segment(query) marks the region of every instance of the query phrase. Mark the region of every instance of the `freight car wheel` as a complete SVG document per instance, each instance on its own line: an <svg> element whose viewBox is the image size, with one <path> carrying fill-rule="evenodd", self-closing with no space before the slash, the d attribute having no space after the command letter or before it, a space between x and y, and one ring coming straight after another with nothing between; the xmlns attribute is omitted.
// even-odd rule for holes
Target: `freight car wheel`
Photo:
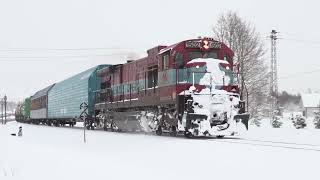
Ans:
<svg viewBox="0 0 320 180"><path fill-rule="evenodd" d="M115 132L116 131L121 132L121 129L120 129L115 125L113 121L112 121L110 125L110 128L111 132Z"/></svg>
<svg viewBox="0 0 320 180"><path fill-rule="evenodd" d="M187 138L193 138L193 134L191 132L185 131L184 132L184 136Z"/></svg>
<svg viewBox="0 0 320 180"><path fill-rule="evenodd" d="M156 135L157 135L161 136L162 134L162 127L160 126L159 125L156 131Z"/></svg>

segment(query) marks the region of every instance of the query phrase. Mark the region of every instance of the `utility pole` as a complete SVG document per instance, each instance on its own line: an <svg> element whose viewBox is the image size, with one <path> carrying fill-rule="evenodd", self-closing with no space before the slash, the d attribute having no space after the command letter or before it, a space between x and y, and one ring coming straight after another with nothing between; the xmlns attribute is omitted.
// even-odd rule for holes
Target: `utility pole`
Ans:
<svg viewBox="0 0 320 180"><path fill-rule="evenodd" d="M276 30L272 30L271 33L270 37L271 41L271 64L270 82L270 114L272 122L274 119L275 121L275 113L278 109L279 111L278 94L278 81L277 62L277 54L276 43L278 38L277 35L278 32Z"/></svg>
<svg viewBox="0 0 320 180"><path fill-rule="evenodd" d="M3 99L1 97L0 101L1 105L1 123L4 124L3 117Z"/></svg>
<svg viewBox="0 0 320 180"><path fill-rule="evenodd" d="M6 124L6 116L7 102L7 97L5 94L4 99L4 124Z"/></svg>

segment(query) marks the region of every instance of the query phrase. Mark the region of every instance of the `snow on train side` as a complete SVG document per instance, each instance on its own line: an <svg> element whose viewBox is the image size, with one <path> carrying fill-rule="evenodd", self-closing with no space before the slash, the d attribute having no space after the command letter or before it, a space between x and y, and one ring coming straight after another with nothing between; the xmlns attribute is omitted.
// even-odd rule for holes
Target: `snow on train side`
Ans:
<svg viewBox="0 0 320 180"><path fill-rule="evenodd" d="M96 116L102 123L105 129L117 130L155 132L160 135L164 132L168 132L173 136L182 131L187 137L198 136L204 136L208 135L215 136L233 135L237 133L238 124L242 124L248 129L248 123L249 115L244 112L244 102L240 100L239 93L239 86L237 82L237 74L233 72L233 54L232 50L222 43L209 38L182 41L171 46L158 46L147 51L148 56L144 58L122 64L115 65L99 70L98 74L101 78L101 90L95 108L96 112Z"/></svg>
<svg viewBox="0 0 320 180"><path fill-rule="evenodd" d="M237 78L231 70L230 64L228 62L217 59L207 58L197 58L187 63L188 71L187 73L192 74L189 82L192 82L192 86L187 90L183 91L179 95L187 99L185 104L186 106L183 116L178 124L178 129L184 132L186 136L199 136L212 135L220 137L227 135L235 135L239 128L237 124L241 122L248 130L248 123L249 115L244 113L240 114L241 110L243 111L244 104L241 100L236 87L232 87L231 92L221 89L225 86L232 86L237 82Z"/></svg>

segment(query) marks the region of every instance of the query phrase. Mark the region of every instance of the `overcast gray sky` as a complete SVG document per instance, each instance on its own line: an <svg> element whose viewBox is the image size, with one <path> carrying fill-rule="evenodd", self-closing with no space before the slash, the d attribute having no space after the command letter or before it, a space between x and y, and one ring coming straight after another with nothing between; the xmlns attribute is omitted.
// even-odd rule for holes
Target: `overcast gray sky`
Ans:
<svg viewBox="0 0 320 180"><path fill-rule="evenodd" d="M227 0L223 1L209 0L184 1L164 0L160 1L146 0L50 0L0 0L0 96L6 93L11 100L21 99L32 94L37 90L98 64L118 63L124 61L128 56L142 55L146 50L159 44L168 45L190 38L200 36L212 36L212 27L221 13L231 10L238 12L240 16L252 22L264 38L273 29L280 31L283 38L278 41L278 53L280 84L280 88L295 92L306 90L307 88L320 89L320 63L317 54L320 48L320 25L317 19L320 15L319 8L320 4L316 1L278 1L274 0L262 1L247 0L235 1ZM269 48L270 42L266 39L265 44ZM318 71L311 73L300 73L307 71ZM269 62L270 55L268 53L266 57ZM24 51L17 51L13 49L24 49ZM60 49L75 49L79 50L62 50Z"/></svg>

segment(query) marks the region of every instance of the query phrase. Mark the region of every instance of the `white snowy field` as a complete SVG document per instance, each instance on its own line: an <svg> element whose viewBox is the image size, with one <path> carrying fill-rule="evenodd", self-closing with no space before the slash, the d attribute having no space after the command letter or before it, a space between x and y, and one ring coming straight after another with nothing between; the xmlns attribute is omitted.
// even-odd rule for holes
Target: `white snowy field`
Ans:
<svg viewBox="0 0 320 180"><path fill-rule="evenodd" d="M247 179L262 180L279 179L319 179L318 167L320 162L320 131L308 129L302 130L289 129L253 128L247 133L235 139L187 139L180 137L163 137L140 134L121 133L97 131L87 131L87 143L83 143L83 131L80 129L62 128L21 124L14 122L10 122L6 126L0 125L0 180L11 179L18 180L55 180L74 179L78 180L93 179L137 179L141 180L166 179L181 179L185 180L192 179ZM17 132L19 126L23 126L23 137L17 137L9 135ZM275 141L274 144L268 141Z"/></svg>

